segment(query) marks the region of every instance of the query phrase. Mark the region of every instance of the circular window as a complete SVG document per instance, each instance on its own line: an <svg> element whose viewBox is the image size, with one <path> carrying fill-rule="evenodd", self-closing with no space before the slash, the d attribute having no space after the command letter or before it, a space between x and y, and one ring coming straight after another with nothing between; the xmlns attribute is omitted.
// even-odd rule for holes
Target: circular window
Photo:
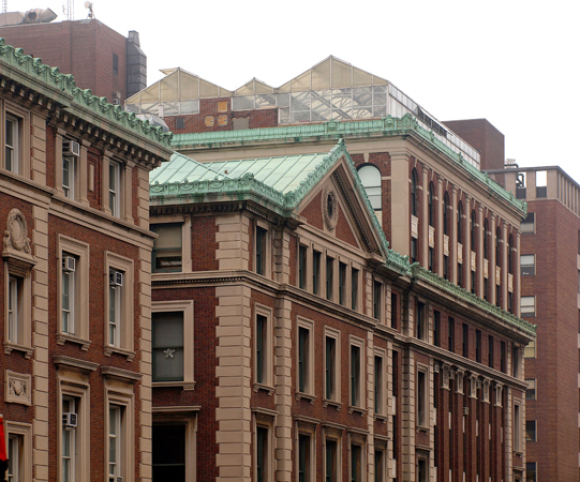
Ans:
<svg viewBox="0 0 580 482"><path fill-rule="evenodd" d="M325 190L322 198L323 200L323 205L322 207L324 215L324 220L326 225L329 230L335 229L338 219L338 209L336 193L333 189L330 188Z"/></svg>

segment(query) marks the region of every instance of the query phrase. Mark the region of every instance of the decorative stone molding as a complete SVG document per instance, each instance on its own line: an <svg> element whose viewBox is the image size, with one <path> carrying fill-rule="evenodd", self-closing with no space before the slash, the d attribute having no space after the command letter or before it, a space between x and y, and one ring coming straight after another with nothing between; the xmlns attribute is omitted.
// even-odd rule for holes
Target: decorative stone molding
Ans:
<svg viewBox="0 0 580 482"><path fill-rule="evenodd" d="M442 377L441 378L442 382L441 383L441 388L448 390L450 386L449 382L450 378L450 372L451 368L450 364L446 363L442 363L441 368Z"/></svg>
<svg viewBox="0 0 580 482"><path fill-rule="evenodd" d="M465 374L463 369L457 368L455 370L455 393L463 395L464 393L464 378Z"/></svg>
<svg viewBox="0 0 580 482"><path fill-rule="evenodd" d="M478 399L477 398L478 376L474 374L470 374L469 378L470 380L470 384L469 397L474 399Z"/></svg>
<svg viewBox="0 0 580 482"><path fill-rule="evenodd" d="M10 370L5 370L4 378L5 382L5 395L4 399L6 403L16 403L31 406L31 375L14 372Z"/></svg>
<svg viewBox="0 0 580 482"><path fill-rule="evenodd" d="M322 202L322 208L325 224L328 230L332 230L336 227L338 220L338 204L336 192L333 188L329 187L323 191Z"/></svg>
<svg viewBox="0 0 580 482"><path fill-rule="evenodd" d="M502 401L503 385L499 383L495 383L495 406L500 407L502 407Z"/></svg>
<svg viewBox="0 0 580 482"><path fill-rule="evenodd" d="M491 379L484 377L482 380L482 388L483 394L482 401L485 403L490 403L490 387Z"/></svg>
<svg viewBox="0 0 580 482"><path fill-rule="evenodd" d="M28 224L25 217L20 210L14 208L9 213L7 219L7 225L4 233L2 257L7 258L11 258L27 265L30 267L36 263L32 255L31 245L31 241L28 235Z"/></svg>

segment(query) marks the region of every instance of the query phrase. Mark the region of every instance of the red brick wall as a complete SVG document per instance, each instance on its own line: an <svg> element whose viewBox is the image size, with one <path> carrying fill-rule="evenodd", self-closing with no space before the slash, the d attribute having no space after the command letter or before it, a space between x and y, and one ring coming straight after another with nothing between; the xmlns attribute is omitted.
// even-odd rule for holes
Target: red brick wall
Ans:
<svg viewBox="0 0 580 482"><path fill-rule="evenodd" d="M220 267L216 257L216 253L218 246L216 239L216 235L218 231L218 227L214 216L194 217L192 219L191 229L192 255L192 271L199 271L216 270Z"/></svg>

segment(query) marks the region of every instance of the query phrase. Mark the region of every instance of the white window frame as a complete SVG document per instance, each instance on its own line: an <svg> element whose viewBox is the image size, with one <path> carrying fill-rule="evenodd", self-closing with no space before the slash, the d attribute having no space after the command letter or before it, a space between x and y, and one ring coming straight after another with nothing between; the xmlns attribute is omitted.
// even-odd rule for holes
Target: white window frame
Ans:
<svg viewBox="0 0 580 482"><path fill-rule="evenodd" d="M333 405L338 409L342 406L341 397L341 332L338 330L325 325L324 332L323 361L324 365L324 379L323 394L324 406ZM327 388L327 372L326 368L327 364L327 351L326 347L327 343L327 339L334 339L335 345L335 350L333 368L333 379L334 390L330 397L328 397Z"/></svg>
<svg viewBox="0 0 580 482"><path fill-rule="evenodd" d="M77 173L78 169L77 160L76 156L68 155L63 155L62 160L62 189L64 196L71 200L75 200L78 193L77 192L76 186L78 174ZM68 179L69 180L65 181L65 165L69 165L68 172Z"/></svg>
<svg viewBox="0 0 580 482"><path fill-rule="evenodd" d="M535 359L536 357L536 340L532 340L524 347L523 352L523 357L529 359Z"/></svg>
<svg viewBox="0 0 580 482"><path fill-rule="evenodd" d="M330 441L336 443L336 460L334 461L336 466L336 478L334 482L340 482L342 479L342 442L341 431L334 428L326 427L324 431L323 471L323 475L325 482L326 480L328 467L327 464L327 442Z"/></svg>
<svg viewBox="0 0 580 482"><path fill-rule="evenodd" d="M58 283L58 322L57 343L61 345L68 341L80 344L83 350L88 350L91 343L89 336L89 298L90 248L88 244L60 234L57 239L57 247L58 257L57 261ZM66 255L72 255L76 259L74 275L72 320L74 327L73 331L65 331L63 315L64 309L62 305L63 278L64 274L63 267L63 260Z"/></svg>
<svg viewBox="0 0 580 482"><path fill-rule="evenodd" d="M15 175L30 177L30 145L31 141L30 136L30 111L25 110L19 105L13 104L6 100L0 101L1 113L0 111L2 126L0 130L0 137L2 140L3 157L2 168ZM9 146L14 152L14 163L9 170L6 164L5 154L6 142L6 125L7 121L13 122L15 128L14 131L15 145Z"/></svg>
<svg viewBox="0 0 580 482"><path fill-rule="evenodd" d="M21 140L21 131L22 119L10 113L6 113L3 132L4 136L5 151L9 148L12 152L12 164L9 169L7 164L8 160L5 155L5 168L9 171L15 174L21 174L21 160L20 156L21 152L20 146ZM11 145L6 137L6 127L9 122L13 125L12 131L13 133L13 138Z"/></svg>
<svg viewBox="0 0 580 482"><path fill-rule="evenodd" d="M513 410L513 448L514 452L519 453L523 453L523 441L525 441L525 427L523 423L522 408L522 401L518 399L514 399Z"/></svg>
<svg viewBox="0 0 580 482"><path fill-rule="evenodd" d="M536 317L536 296L521 296L520 301L520 309L521 317ZM529 310L524 312L525 307ZM530 309L534 311L529 311Z"/></svg>
<svg viewBox="0 0 580 482"><path fill-rule="evenodd" d="M111 159L110 158L108 166L108 203L111 215L118 218L122 217L121 207L122 205L122 181L121 164L118 162Z"/></svg>
<svg viewBox="0 0 580 482"><path fill-rule="evenodd" d="M253 222L255 223L254 230L253 262L253 271L261 276L264 276L268 278L271 276L271 262L272 256L271 249L271 231L267 223L257 219ZM261 254L263 258L263 273L258 273L258 234L259 230L264 231L264 246Z"/></svg>
<svg viewBox="0 0 580 482"><path fill-rule="evenodd" d="M31 344L31 315L32 295L31 291L32 287L30 267L26 266L18 262L6 261L4 265L4 299L9 301L5 303L4 350L5 354L9 354L14 350L23 352L26 358L30 358L33 352Z"/></svg>
<svg viewBox="0 0 580 482"><path fill-rule="evenodd" d="M532 276L536 274L536 258L535 254L521 254L520 257L520 275L523 276ZM532 273L528 273L524 274L521 270L525 267L529 267L527 268L533 267L534 272ZM524 258L531 258L532 262L531 264L525 264L524 262Z"/></svg>
<svg viewBox="0 0 580 482"><path fill-rule="evenodd" d="M134 348L134 331L135 321L133 305L134 269L134 263L132 259L126 258L106 250L105 255L105 271L104 275L105 293L105 343L104 352L106 356L111 356L113 352L127 356L128 361L132 361L135 355ZM123 286L114 289L120 295L117 299L118 306L116 307L115 318L112 323L118 326L118 340L111 340L110 333L110 324L111 324L109 307L111 302L111 297L109 277L112 271L117 271L123 273Z"/></svg>
<svg viewBox="0 0 580 482"><path fill-rule="evenodd" d="M295 444L296 442L295 461L296 465L295 476L296 476L295 480L299 482L300 454L300 434L309 437L310 441L309 448L310 460L308 466L309 476L305 482L314 482L316 479L316 458L315 427L306 422L297 422L296 431L295 430L296 436Z"/></svg>
<svg viewBox="0 0 580 482"><path fill-rule="evenodd" d="M253 385L254 391L265 390L271 395L274 390L274 342L273 317L273 312L272 308L256 303L254 305L254 321L253 325L254 335L253 352L254 356L253 371L254 383ZM264 317L266 321L266 332L263 340L264 344L263 353L263 380L258 381L258 346L257 342L258 328L258 316Z"/></svg>
<svg viewBox="0 0 580 482"><path fill-rule="evenodd" d="M360 465L361 469L360 478L360 482L366 482L368 474L366 469L367 465L367 445L366 436L355 432L350 432L348 435L348 481L353 480L352 475L353 470L352 463L352 447L356 446L360 448L360 458L361 456Z"/></svg>
<svg viewBox="0 0 580 482"><path fill-rule="evenodd" d="M372 285L373 307L373 317L378 323L383 324L385 323L385 313L386 309L385 296L385 285L381 279L372 276ZM378 302L376 299L376 286L378 286L379 293L378 294ZM379 308L378 309L378 313L375 312L375 307Z"/></svg>
<svg viewBox="0 0 580 482"><path fill-rule="evenodd" d="M150 222L151 225L156 225L160 226L164 224L182 224L181 235L182 263L181 272L192 272L192 263L191 216L173 215L170 216L165 216L151 217ZM163 274L163 272L155 272L152 265L152 275Z"/></svg>
<svg viewBox="0 0 580 482"><path fill-rule="evenodd" d="M348 358L349 362L348 366L349 388L349 413L357 412L364 412L366 406L365 403L366 398L364 389L366 381L365 374L367 361L364 340L350 335L349 340L349 349ZM359 350L359 370L357 383L356 390L359 400L353 400L353 387L352 374L353 370L352 347L357 347Z"/></svg>
<svg viewBox="0 0 580 482"><path fill-rule="evenodd" d="M296 386L297 398L305 398L310 399L313 404L315 398L314 377L314 323L310 320L298 316L296 326ZM307 357L306 364L307 362L305 377L306 375L304 391L300 391L300 365L299 361L300 357L300 328L307 330L309 334L308 338Z"/></svg>
<svg viewBox="0 0 580 482"><path fill-rule="evenodd" d="M429 367L421 364L417 364L416 373L417 378L416 387L416 397L417 415L416 423L417 427L424 430L428 430L430 426L430 376ZM424 399L420 408L419 392L422 388L424 395ZM424 374L424 386L420 387L419 373ZM420 421L420 413L423 413L424 420Z"/></svg>
<svg viewBox="0 0 580 482"><path fill-rule="evenodd" d="M271 482L275 480L274 473L275 458L274 457L274 440L273 435L275 427L274 425L275 417L269 410L256 408L253 415L253 442L255 449L253 452L253 466L253 475L252 480L258 481L257 473L258 461L258 428L262 428L267 430L267 435L265 456L266 460L265 480Z"/></svg>
<svg viewBox="0 0 580 482"><path fill-rule="evenodd" d="M123 411L123 407L118 405L110 404L108 410L108 416L109 418L107 444L108 462L107 471L109 482L116 482L117 478L122 477L121 475L123 470L123 456L122 452L123 434L122 425ZM115 445L113 449L111 448L111 444L114 439ZM112 459L112 454L115 457ZM111 469L113 466L113 472Z"/></svg>
<svg viewBox="0 0 580 482"><path fill-rule="evenodd" d="M16 482L32 480L32 455L33 451L32 442L32 427L30 424L8 421L5 420L6 435L8 442L7 446L8 456L11 461L9 468L7 480ZM16 457L12 458L12 452L15 447L18 451ZM13 478L10 478L10 468L15 469L12 474Z"/></svg>
<svg viewBox="0 0 580 482"><path fill-rule="evenodd" d="M195 362L194 359L194 300L182 300L178 301L174 301L152 302L151 313L183 312L184 360L183 381L160 381L152 382L152 387L166 387L170 386L181 387L185 390L193 390L196 383L194 377L195 372L194 367Z"/></svg>

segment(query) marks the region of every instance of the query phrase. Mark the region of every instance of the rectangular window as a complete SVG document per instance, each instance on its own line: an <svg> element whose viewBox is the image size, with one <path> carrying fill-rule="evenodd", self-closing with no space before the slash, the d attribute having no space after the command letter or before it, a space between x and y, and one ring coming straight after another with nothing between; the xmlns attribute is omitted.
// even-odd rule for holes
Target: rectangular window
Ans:
<svg viewBox="0 0 580 482"><path fill-rule="evenodd" d="M362 362L361 358L362 352L362 345L357 342L357 344L351 344L350 349L350 405L353 407L361 407L362 402L361 398L362 384L361 376L362 370Z"/></svg>
<svg viewBox="0 0 580 482"><path fill-rule="evenodd" d="M122 291L124 279L124 273L114 269L109 270L109 314L108 318L109 334L109 345L117 347L121 347L121 327L122 307Z"/></svg>
<svg viewBox="0 0 580 482"><path fill-rule="evenodd" d="M297 362L298 374L298 392L305 394L313 394L313 369L312 365L313 355L312 326L310 323L303 321L299 321L298 332L298 358Z"/></svg>
<svg viewBox="0 0 580 482"><path fill-rule="evenodd" d="M119 58L117 54L113 53L113 74L117 75L119 72Z"/></svg>
<svg viewBox="0 0 580 482"><path fill-rule="evenodd" d="M268 350L268 324L266 316L258 314L256 318L256 352L255 356L256 364L256 383L262 384L266 382L267 352Z"/></svg>
<svg viewBox="0 0 580 482"><path fill-rule="evenodd" d="M63 396L62 405L61 448L61 460L62 482L72 482L76 481L77 470L83 470L80 467L77 469L75 462L77 458L77 425L78 421L77 404L78 400L75 397Z"/></svg>
<svg viewBox="0 0 580 482"><path fill-rule="evenodd" d="M468 357L469 355L469 344L468 340L469 330L468 326L466 323L462 323L462 356L464 357Z"/></svg>
<svg viewBox="0 0 580 482"><path fill-rule="evenodd" d="M488 365L490 368L494 368L494 337L490 335L489 337L488 335Z"/></svg>
<svg viewBox="0 0 580 482"><path fill-rule="evenodd" d="M135 356L133 349L134 330L133 295L133 260L121 257L114 253L106 252L107 290L105 300L105 311L107 318L105 355L109 356L113 352L123 354L131 359Z"/></svg>
<svg viewBox="0 0 580 482"><path fill-rule="evenodd" d="M108 474L109 482L117 482L118 478L122 478L122 453L121 451L123 442L122 441L121 421L122 407L114 405L109 405L109 421L108 444Z"/></svg>
<svg viewBox="0 0 580 482"><path fill-rule="evenodd" d="M482 357L482 334L480 330L476 330L476 362L481 363Z"/></svg>
<svg viewBox="0 0 580 482"><path fill-rule="evenodd" d="M428 251L428 267L429 271L433 271L434 265L434 259L435 255L434 252L434 248L432 248L430 247Z"/></svg>
<svg viewBox="0 0 580 482"><path fill-rule="evenodd" d="M299 250L298 255L299 259L298 266L298 286L302 289L306 289L307 259L307 247L299 244Z"/></svg>
<svg viewBox="0 0 580 482"><path fill-rule="evenodd" d="M256 482L269 482L269 470L268 466L269 454L269 432L267 427L263 426L256 426Z"/></svg>
<svg viewBox="0 0 580 482"><path fill-rule="evenodd" d="M166 224L152 224L149 229L159 235L154 241L152 256L152 272L182 272L182 228L183 224L179 223L168 223Z"/></svg>
<svg viewBox="0 0 580 482"><path fill-rule="evenodd" d="M526 482L537 482L537 463L535 462L527 462L526 465Z"/></svg>
<svg viewBox="0 0 580 482"><path fill-rule="evenodd" d="M512 376L519 379L520 352L520 351L518 347L513 345L512 350ZM535 353L535 345L534 347L534 355Z"/></svg>
<svg viewBox="0 0 580 482"><path fill-rule="evenodd" d="M320 291L320 281L321 259L321 253L317 251L313 251L313 274L312 272L313 280L313 294L319 295Z"/></svg>
<svg viewBox="0 0 580 482"><path fill-rule="evenodd" d="M528 387L526 391L526 401L531 401L536 400L536 379L526 379L526 383L528 384Z"/></svg>
<svg viewBox="0 0 580 482"><path fill-rule="evenodd" d="M152 350L153 362L152 373L154 382L179 381L184 381L184 316L183 312L154 312L152 315Z"/></svg>
<svg viewBox="0 0 580 482"><path fill-rule="evenodd" d="M20 277L9 275L8 296L8 342L15 344L23 344L22 335L22 325L23 299L23 279Z"/></svg>
<svg viewBox="0 0 580 482"><path fill-rule="evenodd" d="M505 341L501 341L500 348L501 351L500 356L500 370L505 374L507 370L506 366L506 343Z"/></svg>
<svg viewBox="0 0 580 482"><path fill-rule="evenodd" d="M339 262L339 304L344 305L346 301L346 278L347 266L345 263Z"/></svg>
<svg viewBox="0 0 580 482"><path fill-rule="evenodd" d="M536 344L535 340L532 340L524 349L524 358L536 358Z"/></svg>
<svg viewBox="0 0 580 482"><path fill-rule="evenodd" d="M16 482L22 480L21 475L21 464L20 457L23 443L22 436L18 435L14 435L10 434L8 438L8 458L7 481L10 482Z"/></svg>
<svg viewBox="0 0 580 482"><path fill-rule="evenodd" d="M462 263L458 263L457 268L457 285L461 287L463 286L463 267Z"/></svg>
<svg viewBox="0 0 580 482"><path fill-rule="evenodd" d="M521 443L521 409L519 404L514 404L514 418L513 422L514 432L514 451L521 451L522 448Z"/></svg>
<svg viewBox="0 0 580 482"><path fill-rule="evenodd" d="M425 304L417 301L416 308L416 337L421 340L425 338L426 333L425 326Z"/></svg>
<svg viewBox="0 0 580 482"><path fill-rule="evenodd" d="M521 226L521 230L522 234L534 234L535 230L535 213L528 213L523 222L522 220Z"/></svg>
<svg viewBox="0 0 580 482"><path fill-rule="evenodd" d="M153 480L168 480L178 482L186 482L186 424L172 424L162 425L154 424L152 431L152 440L153 444L152 457Z"/></svg>
<svg viewBox="0 0 580 482"><path fill-rule="evenodd" d="M385 448L377 446L377 442L375 440L375 454L374 458L375 472L374 482L384 482L386 479L386 452Z"/></svg>
<svg viewBox="0 0 580 482"><path fill-rule="evenodd" d="M386 388L385 360L386 356L386 352L376 349L374 357L374 411L376 415L385 416L387 411L385 398Z"/></svg>
<svg viewBox="0 0 580 482"><path fill-rule="evenodd" d="M20 174L20 151L19 147L20 141L20 119L12 115L6 114L5 121L5 136L4 140L5 146L5 169L16 174Z"/></svg>
<svg viewBox="0 0 580 482"><path fill-rule="evenodd" d="M311 436L306 434L300 433L298 437L298 482L310 482L313 480L311 470L312 472L312 457Z"/></svg>
<svg viewBox="0 0 580 482"><path fill-rule="evenodd" d="M333 330L327 329L325 336L325 351L324 355L325 371L325 400L332 401L338 402L340 399L340 348L339 340L340 332Z"/></svg>
<svg viewBox="0 0 580 482"><path fill-rule="evenodd" d="M445 280L449 279L449 258L448 256L444 256L443 267L443 276Z"/></svg>
<svg viewBox="0 0 580 482"><path fill-rule="evenodd" d="M351 274L351 306L352 310L358 310L358 294L359 274L359 270L353 268Z"/></svg>
<svg viewBox="0 0 580 482"><path fill-rule="evenodd" d="M536 317L535 308L535 296L522 296L520 305L521 313L521 317Z"/></svg>
<svg viewBox="0 0 580 482"><path fill-rule="evenodd" d="M256 273L260 275L265 275L266 273L267 242L267 230L257 225L255 233L256 238L255 243L255 251Z"/></svg>
<svg viewBox="0 0 580 482"><path fill-rule="evenodd" d="M121 164L111 161L109 163L109 207L111 211L111 215L117 217L121 217Z"/></svg>
<svg viewBox="0 0 580 482"><path fill-rule="evenodd" d="M448 322L448 350L452 352L455 352L455 326L454 319L449 317Z"/></svg>
<svg viewBox="0 0 580 482"><path fill-rule="evenodd" d="M350 477L351 482L362 482L363 467L362 466L362 447L357 444L351 444L351 479Z"/></svg>
<svg viewBox="0 0 580 482"><path fill-rule="evenodd" d="M61 314L62 332L73 335L75 334L75 316L76 294L76 267L78 263L78 258L71 254L67 253L63 253L62 260L62 274L61 297Z"/></svg>
<svg viewBox="0 0 580 482"><path fill-rule="evenodd" d="M333 291L334 269L334 258L328 257L326 259L326 299L332 302L333 298Z"/></svg>
<svg viewBox="0 0 580 482"><path fill-rule="evenodd" d="M373 317L377 320L381 320L382 314L382 309L381 311L382 303L382 291L383 285L379 282L373 279Z"/></svg>
<svg viewBox="0 0 580 482"><path fill-rule="evenodd" d="M417 425L421 427L425 427L428 425L427 412L428 414L427 399L428 390L427 383L427 376L426 372L422 371L418 371L417 374Z"/></svg>
<svg viewBox="0 0 580 482"><path fill-rule="evenodd" d="M440 315L440 311L434 311L434 345L438 347L442 346L441 345L440 337L441 337Z"/></svg>
<svg viewBox="0 0 580 482"><path fill-rule="evenodd" d="M62 186L63 192L66 197L70 199L75 199L75 194L76 171L77 171L76 164L76 157L66 155L68 156L63 156L62 163L63 172L62 173Z"/></svg>
<svg viewBox="0 0 580 482"><path fill-rule="evenodd" d="M337 440L331 439L326 439L325 448L325 482L339 482L339 459L338 444Z"/></svg>
<svg viewBox="0 0 580 482"><path fill-rule="evenodd" d="M522 276L529 275L535 275L535 255L520 255L520 271Z"/></svg>
<svg viewBox="0 0 580 482"><path fill-rule="evenodd" d="M391 297L391 327L395 329L399 328L398 327L398 301L397 294L392 292Z"/></svg>

